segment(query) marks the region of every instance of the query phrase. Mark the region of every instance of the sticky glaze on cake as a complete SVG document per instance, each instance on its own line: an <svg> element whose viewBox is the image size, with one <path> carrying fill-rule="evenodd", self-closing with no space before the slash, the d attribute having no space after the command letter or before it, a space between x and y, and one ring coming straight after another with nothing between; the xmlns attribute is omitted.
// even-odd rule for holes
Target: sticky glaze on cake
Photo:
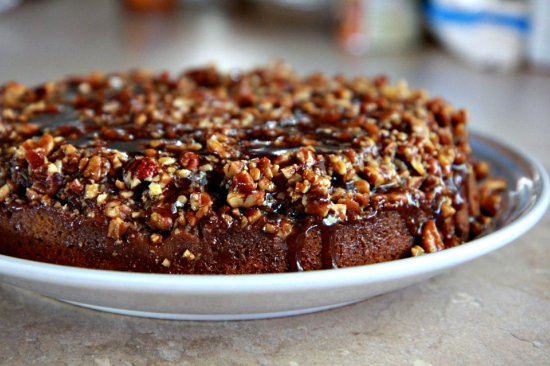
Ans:
<svg viewBox="0 0 550 366"><path fill-rule="evenodd" d="M309 270L361 265L428 253L458 245L484 230L499 207L502 182L493 180L478 193L478 180L487 174L487 164L474 164L468 140L465 111L455 109L440 99L430 99L424 91L410 89L403 83L391 86L384 77L364 78L328 77L318 73L302 78L281 64L244 72L223 73L212 67L192 70L173 77L167 73L153 74L144 71L75 77L30 88L13 81L0 87L1 166L0 171L0 253L39 261L101 269L169 273L260 273Z"/></svg>

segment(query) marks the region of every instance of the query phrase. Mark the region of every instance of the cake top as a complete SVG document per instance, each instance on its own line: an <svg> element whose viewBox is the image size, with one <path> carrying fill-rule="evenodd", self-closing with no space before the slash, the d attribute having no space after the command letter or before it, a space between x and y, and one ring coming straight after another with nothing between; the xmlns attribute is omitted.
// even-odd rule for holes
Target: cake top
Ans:
<svg viewBox="0 0 550 366"><path fill-rule="evenodd" d="M155 74L140 70L113 74L94 73L83 77L72 77L31 88L12 82L0 87L0 136L1 142L0 199L8 204L21 203L53 205L79 215L93 217L102 211L109 222L109 236L120 240L130 225L141 225L151 232L151 241L161 240L163 233L197 225L201 219L214 214L244 226L266 217L264 230L284 238L291 232L294 218L308 216L322 220L326 225L372 215L382 207L413 208L435 212L443 221L452 219L467 199L460 191L461 182L471 170L465 111L455 109L440 99L430 99L424 91L409 89L405 83L389 84L385 77L367 78L328 77L319 73L301 78L282 63L270 67L224 73L213 67L191 70L175 77L165 73Z"/></svg>

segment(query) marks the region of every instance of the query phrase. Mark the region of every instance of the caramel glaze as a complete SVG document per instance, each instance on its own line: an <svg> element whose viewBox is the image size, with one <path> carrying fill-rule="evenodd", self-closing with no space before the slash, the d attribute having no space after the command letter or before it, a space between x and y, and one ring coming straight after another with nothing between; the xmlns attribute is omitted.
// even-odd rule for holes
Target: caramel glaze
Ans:
<svg viewBox="0 0 550 366"><path fill-rule="evenodd" d="M404 115L405 122L394 122L392 113L415 110L418 98L402 99L400 109L390 109L380 95L357 92L344 108L328 107L314 113L306 111L307 103L296 103L293 107L285 106L285 114L282 118L255 117L247 124L232 123L232 118L243 118L221 108L212 108L212 116L221 118L225 123L202 128L200 122L205 113L191 106L180 118L181 122L175 123L165 116L143 124L136 123L136 114L132 111L134 98L144 86L137 82L130 82L124 87L97 86L94 94L85 95L77 90L86 80L74 80L68 82L65 94L54 99L55 108L31 117L25 123L39 126L36 137L46 133L63 137L67 142L81 149L114 149L133 157L142 156L147 149L170 152L178 157L189 151L204 158L217 154L206 148L214 133L220 133L230 139L231 149L224 158L228 161L266 157L273 163L296 162L295 154L305 148L312 148L317 156L353 151L362 154L397 156L405 162L401 164L412 172L411 164L397 151L386 153L388 149L395 148L395 139L389 139L390 133L411 133L410 113ZM428 171L420 183L431 196L418 193L418 187L412 189L394 182L386 184L371 184L370 203L367 209L356 212L349 212L344 217L316 218L276 199L277 192L266 193L266 203L271 197L273 202L264 204L261 209L266 221L279 222L284 218L294 226L287 238L289 270L303 271L301 259L304 242L312 232L319 230L323 268L337 268L337 261L333 235L338 225L354 223L376 215L378 210L395 210L403 217L416 244L421 245L422 228L427 221L434 220L447 247L468 239L467 224L445 221L441 213L444 197L451 197L453 210L462 211L468 202L466 185L471 174L466 161L452 163L442 185L435 177L439 168L424 164ZM228 188L221 165L216 165L204 181L214 198L213 211L225 207ZM229 82L230 100L237 102L243 110L257 104L241 94L242 82ZM172 193L164 197L163 205L154 211L173 220L177 219L176 195ZM199 85L193 98L216 98L203 90L209 90L211 81L202 74L187 74ZM450 126L449 117L436 108L432 108L435 112L427 118L427 126L436 132L434 125ZM333 175L331 179L332 188L342 188L349 192L356 190L355 183ZM175 87L162 75L156 82L169 89ZM314 92L310 97L318 105L324 96ZM464 146L466 137L454 137L453 143ZM326 158L316 162L320 168L326 169ZM12 139L2 135L2 143L15 143ZM281 107L276 97L271 103L273 108ZM401 200L391 201L392 194L400 194ZM166 192L175 192L182 187L174 186ZM375 81L379 87L385 86L385 81ZM373 180L360 173L361 178ZM116 114L108 109L116 107Z"/></svg>

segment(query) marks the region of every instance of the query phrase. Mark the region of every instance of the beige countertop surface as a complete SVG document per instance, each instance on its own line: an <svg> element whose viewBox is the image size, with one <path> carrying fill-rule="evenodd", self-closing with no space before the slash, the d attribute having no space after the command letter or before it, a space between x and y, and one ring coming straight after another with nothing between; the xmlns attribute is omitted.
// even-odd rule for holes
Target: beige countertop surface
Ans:
<svg viewBox="0 0 550 366"><path fill-rule="evenodd" d="M346 307L314 314L267 320L224 322L169 321L118 316L75 307L0 283L0 365L157 365L182 364L269 365L352 364L429 365L550 365L550 214L546 214L537 226L509 246L414 286ZM431 95L441 95L454 104L469 109L473 128L508 141L540 160L546 169L550 169L550 75L525 71L509 74L490 74L469 68L438 50L429 49L400 55L351 57L340 52L328 32L313 24L280 26L280 22L198 7L181 9L169 15L128 14L114 1L77 2L61 1L27 1L20 7L0 15L0 82L15 79L29 84L95 69L110 71L140 66L175 71L187 66L215 62L224 68L245 67L265 63L277 57L287 60L301 73L317 70L329 73L368 74L387 73L393 80L406 79L412 86L426 88Z"/></svg>

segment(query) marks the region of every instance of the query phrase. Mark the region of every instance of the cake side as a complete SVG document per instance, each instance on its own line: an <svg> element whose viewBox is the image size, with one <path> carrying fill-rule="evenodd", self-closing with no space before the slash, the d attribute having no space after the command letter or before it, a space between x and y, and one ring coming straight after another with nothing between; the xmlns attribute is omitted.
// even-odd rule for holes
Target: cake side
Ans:
<svg viewBox="0 0 550 366"><path fill-rule="evenodd" d="M108 221L99 219L77 218L60 210L41 207L11 207L0 212L0 252L6 255L50 263L97 269L161 273L214 274L271 273L295 270L309 270L367 264L397 259L408 256L414 241L399 213L392 211L381 214L366 221L347 225L338 224L331 228L330 237L322 237L321 227L316 225L299 237L299 243L285 240L263 232L261 222L241 228L236 226L227 226L226 222L214 216L200 223L195 232L180 231L169 234L157 245L151 245L148 235L137 232L129 233L124 243L119 243L114 239L108 237Z"/></svg>

